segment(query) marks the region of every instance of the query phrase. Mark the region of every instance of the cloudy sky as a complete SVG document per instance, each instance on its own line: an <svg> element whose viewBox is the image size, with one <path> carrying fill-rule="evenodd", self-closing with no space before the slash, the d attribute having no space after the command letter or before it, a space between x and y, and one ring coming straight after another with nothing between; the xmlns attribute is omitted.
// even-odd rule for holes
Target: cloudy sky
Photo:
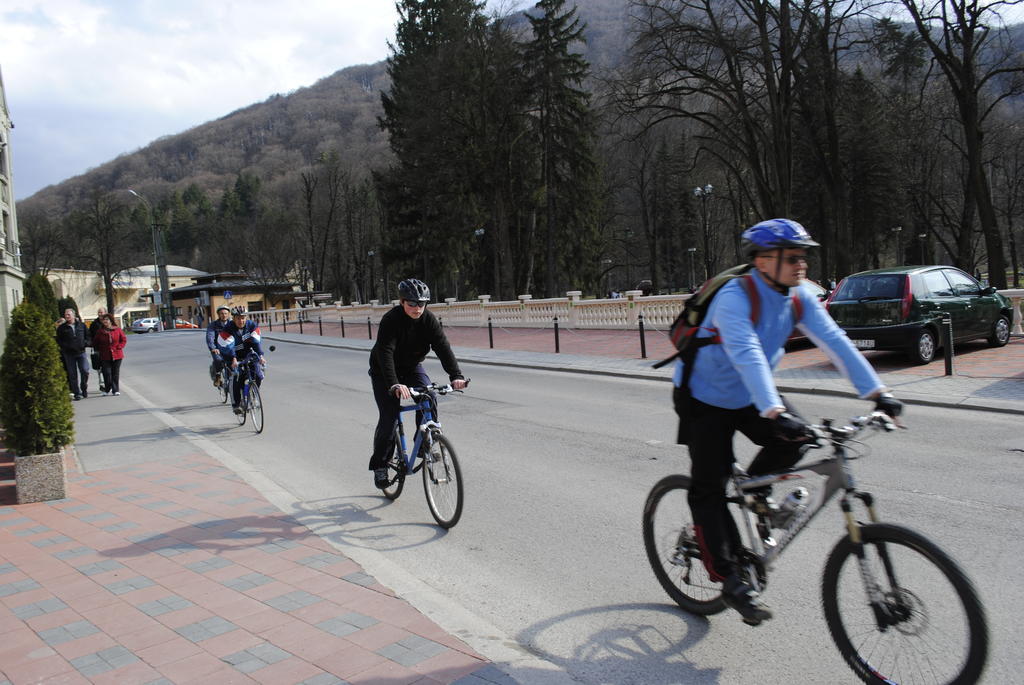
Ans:
<svg viewBox="0 0 1024 685"><path fill-rule="evenodd" d="M177 133L278 93L286 93L310 84L344 67L384 59L398 19L393 0L304 0L300 2L251 0L1 0L0 5L0 64L8 106L16 128L11 133L15 197L22 200L44 187L88 170L122 153L134 151L160 136Z"/></svg>

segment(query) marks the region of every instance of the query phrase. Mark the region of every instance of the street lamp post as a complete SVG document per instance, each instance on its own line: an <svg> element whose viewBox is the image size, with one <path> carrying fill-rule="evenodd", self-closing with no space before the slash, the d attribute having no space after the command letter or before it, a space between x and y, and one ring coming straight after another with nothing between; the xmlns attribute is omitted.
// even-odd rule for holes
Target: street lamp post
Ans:
<svg viewBox="0 0 1024 685"><path fill-rule="evenodd" d="M902 254L901 235L902 227L898 226L891 229L896 237L896 266L902 266Z"/></svg>
<svg viewBox="0 0 1024 685"><path fill-rule="evenodd" d="M920 262L922 265L927 263L926 260L926 245L927 233L921 233L916 237L918 237L920 249Z"/></svg>
<svg viewBox="0 0 1024 685"><path fill-rule="evenodd" d="M374 291L376 291L375 268L374 258L376 253L375 250L369 250L367 253L370 269L370 283L369 287ZM376 292L371 292L369 292L367 300L378 299Z"/></svg>
<svg viewBox="0 0 1024 685"><path fill-rule="evenodd" d="M159 284L160 294L160 305L157 310L164 330L174 330L172 303L168 302L169 292L167 268L158 229L158 225L153 208L147 199L134 190L129 188L128 192L139 199L146 205L151 221L151 229L153 242L154 262L154 267Z"/></svg>
<svg viewBox="0 0 1024 685"><path fill-rule="evenodd" d="M707 202L713 192L713 186L709 184L704 185L706 186L694 188L693 192L695 197L699 199L701 204L702 226L702 233L706 250L710 243L709 228L709 221L707 209ZM692 271L691 267L691 281L693 281ZM709 256L705 251L705 259ZM691 282L691 291L694 285ZM704 276L707 277L707 272Z"/></svg>
<svg viewBox="0 0 1024 685"><path fill-rule="evenodd" d="M695 291L694 270L694 260L696 251L696 247L691 247L687 249L689 257L689 289L691 293Z"/></svg>

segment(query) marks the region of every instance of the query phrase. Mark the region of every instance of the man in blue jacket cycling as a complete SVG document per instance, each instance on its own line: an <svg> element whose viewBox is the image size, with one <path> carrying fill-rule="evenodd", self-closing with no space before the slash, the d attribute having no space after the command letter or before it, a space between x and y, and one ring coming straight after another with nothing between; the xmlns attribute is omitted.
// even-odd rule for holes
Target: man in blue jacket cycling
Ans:
<svg viewBox="0 0 1024 685"><path fill-rule="evenodd" d="M266 362L261 345L261 338L259 326L255 321L248 320L245 308L241 306L231 308L231 320L218 335L218 343L224 364L229 365L233 370L237 369L239 362L245 359L251 351L259 356L259 364L254 365L255 373L254 382L260 387L264 377L263 368ZM242 410L240 406L241 396L241 385L235 381L232 385L232 408L235 414L241 414Z"/></svg>
<svg viewBox="0 0 1024 685"><path fill-rule="evenodd" d="M756 305L738 277L725 284L713 297L697 337L719 336L721 342L700 347L687 374L682 360L676 363L674 401L680 420L680 442L687 444L691 460L691 488L688 495L697 540L711 580L722 583L722 596L727 605L740 613L747 624L756 625L773 615L739 571L736 555L742 540L726 503L726 486L735 462L732 439L737 430L762 448L746 471L754 476L791 467L801 459L807 439L807 424L779 395L772 374L783 355L785 344L795 326L827 354L835 366L851 381L862 398L875 401L877 409L896 417L903 407L888 391L870 365L838 327L813 293L799 285L806 275L808 249L819 246L799 223L788 219L771 219L754 225L742 234L741 251L753 266L751 273L758 297ZM757 317L751 317L754 306L759 307ZM801 303L795 307L794 295Z"/></svg>

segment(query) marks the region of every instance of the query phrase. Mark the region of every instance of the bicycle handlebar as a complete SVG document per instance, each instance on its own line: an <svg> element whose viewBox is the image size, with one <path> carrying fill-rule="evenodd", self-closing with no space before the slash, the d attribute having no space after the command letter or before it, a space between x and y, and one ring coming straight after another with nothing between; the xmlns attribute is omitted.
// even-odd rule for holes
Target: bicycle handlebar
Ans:
<svg viewBox="0 0 1024 685"><path fill-rule="evenodd" d="M905 427L883 412L875 411L869 414L852 418L847 426L836 427L831 419L822 419L821 425L810 425L810 430L815 438L828 443L843 442L851 439L864 430L868 428L889 432Z"/></svg>
<svg viewBox="0 0 1024 685"><path fill-rule="evenodd" d="M417 399L422 396L427 395L432 391L440 395L444 395L455 392L464 392L461 390L456 390L449 384L440 385L436 383L432 383L428 386L414 387L409 388L412 399ZM465 379L467 387L471 379Z"/></svg>

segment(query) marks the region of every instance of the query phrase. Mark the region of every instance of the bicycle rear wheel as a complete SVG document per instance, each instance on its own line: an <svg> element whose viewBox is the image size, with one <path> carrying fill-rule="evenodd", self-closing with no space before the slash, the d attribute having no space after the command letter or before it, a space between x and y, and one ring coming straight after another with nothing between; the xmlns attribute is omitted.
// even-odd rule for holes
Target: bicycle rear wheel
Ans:
<svg viewBox="0 0 1024 685"><path fill-rule="evenodd" d="M847 537L841 539L829 556L822 580L822 597L826 621L836 645L849 666L865 683L975 683L980 678L987 657L988 633L984 610L970 581L956 563L928 539L909 529L889 524L870 524L862 527L864 560L858 559L858 547ZM882 617L877 616L865 593L866 583L876 585L883 598Z"/></svg>
<svg viewBox="0 0 1024 685"><path fill-rule="evenodd" d="M393 500L397 499L403 491L406 469L401 447L401 437L397 426L394 435L394 445L391 454L387 460L386 465L389 485L383 489L383 493L388 499Z"/></svg>
<svg viewBox="0 0 1024 685"><path fill-rule="evenodd" d="M689 476L673 475L664 478L653 487L646 500L643 515L643 538L649 562L658 581L669 596L684 610L698 615L711 615L724 611L725 605L721 597L721 584L712 581L702 562L700 550L696 539L687 497L691 482Z"/></svg>
<svg viewBox="0 0 1024 685"><path fill-rule="evenodd" d="M261 399L260 388L256 383L249 384L248 412L254 429L257 434L262 433L264 426L264 412Z"/></svg>
<svg viewBox="0 0 1024 685"><path fill-rule="evenodd" d="M460 467L454 450L450 442L444 435L435 434L431 437L429 449L424 456L422 465L424 489L431 514L439 526L446 529L453 527L460 519L463 506L463 485Z"/></svg>

